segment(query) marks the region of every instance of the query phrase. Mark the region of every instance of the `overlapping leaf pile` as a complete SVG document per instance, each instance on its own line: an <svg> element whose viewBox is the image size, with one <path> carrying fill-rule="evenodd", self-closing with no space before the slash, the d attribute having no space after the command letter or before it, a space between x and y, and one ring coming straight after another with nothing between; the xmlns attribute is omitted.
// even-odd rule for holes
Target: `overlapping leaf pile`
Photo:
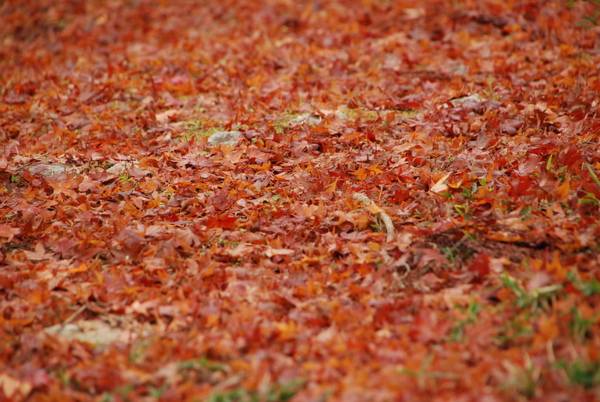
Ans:
<svg viewBox="0 0 600 402"><path fill-rule="evenodd" d="M388 400L498 398L578 399L598 397L600 329L599 225L600 191L599 54L598 29L581 30L576 23L593 10L591 3L555 1L395 1L103 1L6 1L0 7L0 395L7 398L40 400L109 398L136 400L144 398L219 400ZM208 138L235 130L224 144Z"/></svg>

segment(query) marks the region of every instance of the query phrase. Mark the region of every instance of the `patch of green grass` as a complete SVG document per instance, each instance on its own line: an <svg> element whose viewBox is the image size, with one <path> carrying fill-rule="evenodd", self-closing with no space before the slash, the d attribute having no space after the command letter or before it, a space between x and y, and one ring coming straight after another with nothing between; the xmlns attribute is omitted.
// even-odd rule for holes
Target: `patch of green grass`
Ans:
<svg viewBox="0 0 600 402"><path fill-rule="evenodd" d="M150 396L158 400L160 399L166 390L168 386L168 382L164 382L160 387L149 387L149 390Z"/></svg>
<svg viewBox="0 0 600 402"><path fill-rule="evenodd" d="M469 303L467 307L455 306L455 308L465 315L465 318L456 322L453 326L450 333L450 342L459 342L463 340L464 336L464 331L467 326L476 322L479 312L482 308L484 307L475 300L473 298Z"/></svg>
<svg viewBox="0 0 600 402"><path fill-rule="evenodd" d="M594 5L596 8L588 14L584 16L584 20L577 23L576 25L582 27L586 29L590 29L596 27L600 24L600 0L583 0L588 3ZM572 7L575 1L576 0L569 0L568 7Z"/></svg>
<svg viewBox="0 0 600 402"><path fill-rule="evenodd" d="M303 124L314 125L318 124L320 118L309 113L287 113L276 119L271 125L276 132L280 134L290 127Z"/></svg>
<svg viewBox="0 0 600 402"><path fill-rule="evenodd" d="M597 322L598 315L596 315L592 318L586 319L582 316L579 310L575 306L571 310L571 322L569 323L569 327L573 336L577 342L584 342L587 337L591 335L591 327Z"/></svg>
<svg viewBox="0 0 600 402"><path fill-rule="evenodd" d="M377 119L378 115L376 111L365 110L361 109L353 109L345 107L341 107L335 112L339 117L345 120L355 120L359 118L366 120L373 120Z"/></svg>
<svg viewBox="0 0 600 402"><path fill-rule="evenodd" d="M477 182L473 182L472 186L470 188L463 186L461 187L461 191L460 195L464 197L465 199L469 199L476 193L477 193L479 187L478 186Z"/></svg>
<svg viewBox="0 0 600 402"><path fill-rule="evenodd" d="M532 326L532 322L530 317L523 317L519 316L514 318L498 328L496 339L497 343L502 346L512 344L520 338L530 336L535 332Z"/></svg>
<svg viewBox="0 0 600 402"><path fill-rule="evenodd" d="M63 386L68 387L71 385L71 379L69 374L66 369L67 368L61 367L55 373L60 382Z"/></svg>
<svg viewBox="0 0 600 402"><path fill-rule="evenodd" d="M130 353L128 355L129 361L137 363L141 363L146 360L145 359L145 351L149 345L149 342L146 340L143 341L132 345Z"/></svg>
<svg viewBox="0 0 600 402"><path fill-rule="evenodd" d="M540 368L536 366L527 355L526 359L522 367L512 365L508 366L510 369L510 375L508 379L498 387L502 391L516 392L525 398L530 399L534 397L536 392L536 387L540 384L539 380L540 376Z"/></svg>
<svg viewBox="0 0 600 402"><path fill-rule="evenodd" d="M429 354L423 360L420 367L416 370L412 370L404 368L399 369L400 374L406 375L414 378L418 385L421 389L425 388L427 380L439 380L443 379L456 380L458 376L454 373L448 372L435 371L428 369L433 359L433 355Z"/></svg>
<svg viewBox="0 0 600 402"><path fill-rule="evenodd" d="M106 161L92 161L90 164L90 168L99 168L106 169L110 168L116 164Z"/></svg>
<svg viewBox="0 0 600 402"><path fill-rule="evenodd" d="M191 140L193 138L200 139L206 137L208 137L216 132L223 131L224 129L222 124L214 125L209 125L200 121L199 123L192 123L186 127L186 131L182 134L180 138L187 141Z"/></svg>
<svg viewBox="0 0 600 402"><path fill-rule="evenodd" d="M228 391L212 393L209 398L207 402L251 402L258 401L257 396L252 394L251 391L241 388L236 388L236 389Z"/></svg>
<svg viewBox="0 0 600 402"><path fill-rule="evenodd" d="M560 295L563 285L559 284L550 285L530 290L525 288L523 284L517 279L510 276L505 272L501 280L503 286L507 287L514 293L516 297L513 303L519 310L527 310L532 313L534 313L538 310L547 310Z"/></svg>
<svg viewBox="0 0 600 402"><path fill-rule="evenodd" d="M456 264L457 259L458 255L458 250L454 247L441 247L440 250L443 255L445 255L448 260L452 266Z"/></svg>
<svg viewBox="0 0 600 402"><path fill-rule="evenodd" d="M564 370L568 378L571 385L578 386L582 386L587 389L600 386L600 361L587 361L579 359L569 363L565 362L564 360L557 362L558 367Z"/></svg>
<svg viewBox="0 0 600 402"><path fill-rule="evenodd" d="M230 246L230 241L227 239L225 239L220 237L216 237L215 239L215 243L219 246L226 248L229 244Z"/></svg>
<svg viewBox="0 0 600 402"><path fill-rule="evenodd" d="M487 86L487 90L484 90L483 93L487 99L491 99L498 100L500 99L496 91L496 88L494 84L494 77L490 75L491 76L488 76L486 80Z"/></svg>
<svg viewBox="0 0 600 402"><path fill-rule="evenodd" d="M242 124L229 124L220 120L214 120L200 119L198 120L191 120L183 123L186 130L179 138L183 140L188 141L194 138L199 139L210 136L216 132L223 131L236 131L248 129L250 126Z"/></svg>
<svg viewBox="0 0 600 402"><path fill-rule="evenodd" d="M464 219L468 220L472 217L472 213L468 205L464 204L455 204L454 207L455 212L459 215Z"/></svg>
<svg viewBox="0 0 600 402"><path fill-rule="evenodd" d="M355 120L359 118L368 121L372 121L377 119L378 117L383 116L389 113L394 113L398 116L405 118L415 117L420 112L414 109L398 110L383 110L377 111L359 108L353 108L341 107L335 112L339 117L346 120Z"/></svg>
<svg viewBox="0 0 600 402"><path fill-rule="evenodd" d="M125 184L130 182L134 180L134 178L130 176L126 173L122 173L118 178L117 180L122 184Z"/></svg>
<svg viewBox="0 0 600 402"><path fill-rule="evenodd" d="M584 204L590 204L597 207L600 206L600 202L593 193L586 193L583 197L579 198L578 197L578 202Z"/></svg>
<svg viewBox="0 0 600 402"><path fill-rule="evenodd" d="M377 119L381 116L387 113L395 113L400 116L405 118L409 117L413 117L419 113L419 111L411 109L402 111L392 110L375 111L359 108L354 108L340 107L334 112L340 119L353 121L359 118L368 121L373 121ZM309 113L286 113L272 123L272 127L279 133L281 133L291 126L303 124L316 125L321 119L320 117Z"/></svg>
<svg viewBox="0 0 600 402"><path fill-rule="evenodd" d="M105 393L100 400L104 402L111 402L119 400L129 401L131 400L129 396L131 392L135 387L135 383L131 382L121 386L117 387L110 392Z"/></svg>
<svg viewBox="0 0 600 402"><path fill-rule="evenodd" d="M440 247L440 252L445 255L450 265L446 268L452 268L456 267L458 263L464 262L476 252L471 247L464 247L463 244L467 239L470 239L476 241L476 237L466 233L463 233L463 237L461 239L451 246Z"/></svg>
<svg viewBox="0 0 600 402"><path fill-rule="evenodd" d="M200 370L217 371L221 371L226 373L230 371L229 365L211 361L204 356L199 359L193 359L181 362L177 365L179 370Z"/></svg>
<svg viewBox="0 0 600 402"><path fill-rule="evenodd" d="M600 283L596 278L592 278L586 281L581 279L575 271L570 271L567 275L567 279L573 284L575 288L581 292L586 296L593 296L600 293Z"/></svg>
<svg viewBox="0 0 600 402"><path fill-rule="evenodd" d="M407 118L409 118L417 116L420 112L419 110L415 109L405 109L407 110L396 111L396 113L402 117Z"/></svg>
<svg viewBox="0 0 600 402"><path fill-rule="evenodd" d="M563 284L557 284L549 285L534 289L527 289L521 281L504 273L501 279L501 287L506 287L516 296L511 300L500 305L498 314L513 317L498 329L496 337L497 342L501 345L511 344L521 338L529 337L535 333L534 325L536 313L550 310L552 305L560 298L564 297L563 288ZM504 311L507 309L512 311Z"/></svg>
<svg viewBox="0 0 600 402"><path fill-rule="evenodd" d="M243 388L237 388L232 390L215 392L210 395L208 402L257 402L261 401L274 402L283 402L291 400L300 390L306 381L300 380L294 380L287 383L274 387L267 391L266 395L261 395L256 391Z"/></svg>

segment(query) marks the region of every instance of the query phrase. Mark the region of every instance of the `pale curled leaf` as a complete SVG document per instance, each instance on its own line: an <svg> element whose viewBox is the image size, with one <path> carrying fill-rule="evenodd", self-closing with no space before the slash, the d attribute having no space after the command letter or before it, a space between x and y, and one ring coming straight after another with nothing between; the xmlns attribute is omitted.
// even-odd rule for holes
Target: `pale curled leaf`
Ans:
<svg viewBox="0 0 600 402"><path fill-rule="evenodd" d="M267 257L272 257L278 255L291 255L295 253L295 250L291 249L278 249L269 247L266 251L266 253L265 253Z"/></svg>
<svg viewBox="0 0 600 402"><path fill-rule="evenodd" d="M450 175L450 173L448 173L434 184L430 189L431 192L438 193L442 192L448 189L448 184L447 186L446 182Z"/></svg>
<svg viewBox="0 0 600 402"><path fill-rule="evenodd" d="M0 374L0 389L5 396L9 398L16 398L17 396L24 397L28 395L34 387L29 383L13 377L6 374Z"/></svg>
<svg viewBox="0 0 600 402"><path fill-rule="evenodd" d="M353 199L361 202L367 209L378 217L383 223L387 234L386 241L390 242L393 238L395 233L395 228L393 224L392 220L386 212L380 207L375 204L370 198L363 194L359 193L353 193Z"/></svg>

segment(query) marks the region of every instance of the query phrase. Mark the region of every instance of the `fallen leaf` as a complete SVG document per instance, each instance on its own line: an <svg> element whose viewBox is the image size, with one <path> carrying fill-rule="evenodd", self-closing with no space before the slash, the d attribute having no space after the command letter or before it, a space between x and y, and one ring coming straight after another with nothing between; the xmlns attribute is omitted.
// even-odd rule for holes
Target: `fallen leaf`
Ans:
<svg viewBox="0 0 600 402"><path fill-rule="evenodd" d="M448 185L446 183L447 179L450 177L451 173L448 173L436 182L430 189L430 191L436 193L440 193L448 189Z"/></svg>

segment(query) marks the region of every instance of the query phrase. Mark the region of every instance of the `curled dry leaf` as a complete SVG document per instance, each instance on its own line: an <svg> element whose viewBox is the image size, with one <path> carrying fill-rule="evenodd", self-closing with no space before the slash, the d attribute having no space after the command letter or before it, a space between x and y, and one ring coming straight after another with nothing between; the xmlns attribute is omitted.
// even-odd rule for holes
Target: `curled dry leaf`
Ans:
<svg viewBox="0 0 600 402"><path fill-rule="evenodd" d="M395 230L392 220L388 214L382 209L373 202L370 198L363 194L359 193L353 193L353 199L361 202L371 212L381 219L384 225L385 231L387 234L386 241L390 242L394 238Z"/></svg>

